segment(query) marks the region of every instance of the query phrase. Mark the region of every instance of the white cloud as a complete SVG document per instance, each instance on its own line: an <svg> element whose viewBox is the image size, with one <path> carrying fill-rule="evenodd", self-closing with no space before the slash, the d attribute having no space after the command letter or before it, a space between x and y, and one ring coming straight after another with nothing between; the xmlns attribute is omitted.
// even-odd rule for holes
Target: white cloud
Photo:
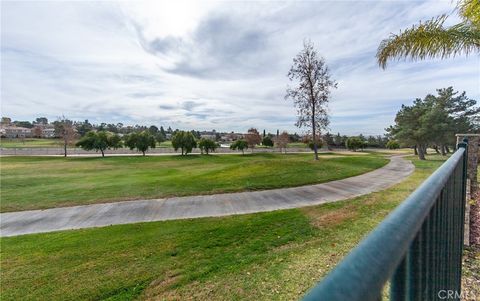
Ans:
<svg viewBox="0 0 480 301"><path fill-rule="evenodd" d="M442 13L451 13L453 5L450 1L412 2L244 2L155 1L133 2L2 2L1 54L2 114L18 119L30 120L41 115L53 118L62 114L75 119L88 119L98 122L115 122L153 124L183 128L230 130L244 130L252 126L273 131L277 129L294 131L295 111L291 104L283 99L287 81L286 74L294 55L301 49L303 38L310 38L325 58L339 84L338 90L334 91L330 106L332 117L331 131L349 134L380 134L393 120L395 113L402 103L407 103L443 87L452 86L467 93L472 98L480 99L479 57L393 63L384 71L377 67L374 55L380 40L423 19L427 19Z"/></svg>

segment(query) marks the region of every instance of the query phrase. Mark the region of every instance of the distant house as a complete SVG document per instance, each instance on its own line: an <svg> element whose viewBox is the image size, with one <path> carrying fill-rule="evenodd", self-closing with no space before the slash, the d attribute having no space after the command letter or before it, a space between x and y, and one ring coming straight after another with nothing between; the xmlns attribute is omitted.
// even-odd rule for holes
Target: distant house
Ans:
<svg viewBox="0 0 480 301"><path fill-rule="evenodd" d="M200 137L206 139L210 139L215 141L217 136L217 134L215 130L211 131L206 131L200 132Z"/></svg>
<svg viewBox="0 0 480 301"><path fill-rule="evenodd" d="M52 138L56 137L55 133L55 129L54 126L48 125L42 129L42 134L44 138Z"/></svg>
<svg viewBox="0 0 480 301"><path fill-rule="evenodd" d="M215 142L216 138L216 135L208 134L200 134L200 137L206 139L214 140Z"/></svg>
<svg viewBox="0 0 480 301"><path fill-rule="evenodd" d="M52 138L56 137L55 133L55 129L53 125L50 125L38 124L31 129L31 137L42 138Z"/></svg>
<svg viewBox="0 0 480 301"><path fill-rule="evenodd" d="M233 132L221 136L221 140L225 142L232 142L237 140L242 139L244 138L244 134L239 133L235 133Z"/></svg>
<svg viewBox="0 0 480 301"><path fill-rule="evenodd" d="M11 126L1 127L1 133L2 137L11 138L27 138L32 137L32 133L31 129L22 127Z"/></svg>

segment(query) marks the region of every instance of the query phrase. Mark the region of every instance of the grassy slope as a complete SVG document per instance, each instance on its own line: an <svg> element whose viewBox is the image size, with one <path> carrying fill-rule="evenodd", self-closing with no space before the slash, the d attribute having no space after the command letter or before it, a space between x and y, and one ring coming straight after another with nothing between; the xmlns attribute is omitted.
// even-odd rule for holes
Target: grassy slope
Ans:
<svg viewBox="0 0 480 301"><path fill-rule="evenodd" d="M163 197L177 195L187 195L265 189L302 185L329 181L357 175L383 166L389 161L379 156L337 156L329 159L327 154L318 162L313 161L311 154L291 154L287 155L258 153L251 155L233 155L211 156L190 155L186 157L176 156L149 156L145 157L133 156L111 157L74 157L70 158L54 157L2 157L1 172L1 211L9 211L44 208L130 199Z"/></svg>
<svg viewBox="0 0 480 301"><path fill-rule="evenodd" d="M2 300L32 300L89 299L128 300L138 298L224 300L224 299L289 300L297 299L331 269L348 251L436 168L442 163L437 159L421 162L413 159L417 168L414 174L402 183L384 191L346 201L299 209L230 217L147 223L6 238L0 240L2 247L1 262L2 266L1 273Z"/></svg>

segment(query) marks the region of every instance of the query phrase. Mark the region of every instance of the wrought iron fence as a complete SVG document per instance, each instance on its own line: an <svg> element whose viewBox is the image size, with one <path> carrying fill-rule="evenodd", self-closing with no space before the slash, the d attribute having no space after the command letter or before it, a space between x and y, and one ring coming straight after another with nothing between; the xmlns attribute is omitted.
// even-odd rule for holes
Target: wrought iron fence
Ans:
<svg viewBox="0 0 480 301"><path fill-rule="evenodd" d="M457 151L377 227L329 274L316 286L307 293L303 300L356 301L381 300L383 289L390 279L390 300L450 300L459 299L461 287L461 272L465 210L467 155L467 140L457 146Z"/></svg>

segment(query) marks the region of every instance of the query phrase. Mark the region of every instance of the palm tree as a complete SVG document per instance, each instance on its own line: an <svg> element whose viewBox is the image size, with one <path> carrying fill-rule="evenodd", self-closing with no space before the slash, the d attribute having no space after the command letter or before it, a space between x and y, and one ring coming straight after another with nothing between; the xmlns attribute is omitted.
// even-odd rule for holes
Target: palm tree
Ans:
<svg viewBox="0 0 480 301"><path fill-rule="evenodd" d="M480 53L480 0L459 0L456 10L462 21L459 23L450 27L445 27L443 23L447 20L447 15L442 15L425 22L420 23L402 31L398 34L392 34L380 43L376 56L380 66L385 70L388 60L396 58L399 59L409 57L414 60L439 57L444 58L461 54Z"/></svg>

